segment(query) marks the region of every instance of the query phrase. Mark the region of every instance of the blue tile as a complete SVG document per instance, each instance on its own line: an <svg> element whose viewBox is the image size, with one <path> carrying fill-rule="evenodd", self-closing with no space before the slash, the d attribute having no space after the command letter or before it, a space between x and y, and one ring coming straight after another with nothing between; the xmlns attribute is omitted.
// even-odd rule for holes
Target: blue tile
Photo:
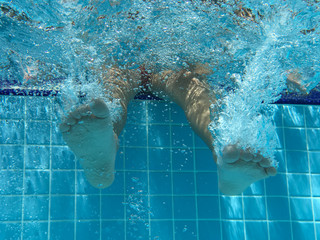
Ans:
<svg viewBox="0 0 320 240"><path fill-rule="evenodd" d="M171 104L171 119L172 123L180 123L187 124L189 123L186 117L184 112L179 106L175 104Z"/></svg>
<svg viewBox="0 0 320 240"><path fill-rule="evenodd" d="M284 147L284 139L283 128L276 128L276 148L281 149L285 148Z"/></svg>
<svg viewBox="0 0 320 240"><path fill-rule="evenodd" d="M21 236L21 224L19 223L1 223L0 221L0 230L1 234L0 236L0 240L19 240Z"/></svg>
<svg viewBox="0 0 320 240"><path fill-rule="evenodd" d="M172 221L152 221L151 224L151 239L157 240L155 239L173 239L173 225Z"/></svg>
<svg viewBox="0 0 320 240"><path fill-rule="evenodd" d="M311 128L320 127L320 117L319 119L320 111L320 107L316 106L306 106L305 108L306 122L306 126Z"/></svg>
<svg viewBox="0 0 320 240"><path fill-rule="evenodd" d="M6 170L2 171L1 170L0 179L0 195L7 195L18 194L22 194L23 190L23 172L20 170L16 171L8 170L9 171Z"/></svg>
<svg viewBox="0 0 320 240"><path fill-rule="evenodd" d="M101 193L104 194L123 194L124 192L124 173L122 172L116 172L114 181L111 186L108 187L104 189L101 189Z"/></svg>
<svg viewBox="0 0 320 240"><path fill-rule="evenodd" d="M287 164L288 172L303 173L307 173L309 172L308 161L308 153L305 151L288 151L286 152L287 156Z"/></svg>
<svg viewBox="0 0 320 240"><path fill-rule="evenodd" d="M291 239L291 230L290 223L288 222L271 222L273 221L269 222L269 225L270 239Z"/></svg>
<svg viewBox="0 0 320 240"><path fill-rule="evenodd" d="M171 168L170 149L160 148L149 148L149 157L150 161L149 162L149 169L152 170L164 170L169 171Z"/></svg>
<svg viewBox="0 0 320 240"><path fill-rule="evenodd" d="M144 147L147 146L147 133L146 129L147 129L145 125L137 125L127 124L125 130L124 134L125 140L125 145L128 146L140 146ZM150 136L149 138L149 143L150 141ZM150 129L149 127L149 131L150 133Z"/></svg>
<svg viewBox="0 0 320 240"><path fill-rule="evenodd" d="M127 194L147 194L148 192L148 188L147 183L148 185L148 180L147 173L145 172L126 172L126 183L125 181L126 186L126 190Z"/></svg>
<svg viewBox="0 0 320 240"><path fill-rule="evenodd" d="M189 147L193 147L193 132L190 126L174 126L174 125L171 127L172 131L172 146L177 147L182 147L186 148Z"/></svg>
<svg viewBox="0 0 320 240"><path fill-rule="evenodd" d="M197 238L197 233L196 222L194 221L175 221L175 240L196 240Z"/></svg>
<svg viewBox="0 0 320 240"><path fill-rule="evenodd" d="M150 194L158 194L156 195L163 194L170 194L172 193L171 174L169 173L150 172L149 174L150 188Z"/></svg>
<svg viewBox="0 0 320 240"><path fill-rule="evenodd" d="M312 204L312 200L309 198L290 198L291 216L292 220L307 220L312 221L313 219Z"/></svg>
<svg viewBox="0 0 320 240"><path fill-rule="evenodd" d="M146 110L146 101L142 101L141 100L137 101L131 101L129 105L128 106L127 121L129 124L146 123L146 115L147 117Z"/></svg>
<svg viewBox="0 0 320 240"><path fill-rule="evenodd" d="M51 210L50 214L51 220L73 220L74 218L74 212L75 200L74 196L52 196L51 199Z"/></svg>
<svg viewBox="0 0 320 240"><path fill-rule="evenodd" d="M218 182L217 173L215 172L198 172L196 173L197 185L197 193L200 194L218 194Z"/></svg>
<svg viewBox="0 0 320 240"><path fill-rule="evenodd" d="M26 171L25 174L25 194L48 194L49 192L49 171Z"/></svg>
<svg viewBox="0 0 320 240"><path fill-rule="evenodd" d="M194 177L194 173L190 173L176 172L177 173L173 173L173 193L176 194L194 194L195 192Z"/></svg>
<svg viewBox="0 0 320 240"><path fill-rule="evenodd" d="M146 170L147 168L147 148L126 148L125 157L125 168L128 170Z"/></svg>
<svg viewBox="0 0 320 240"><path fill-rule="evenodd" d="M233 197L221 196L221 202L220 200L221 208L221 218L226 219L242 219L243 217L243 212L242 201L241 197Z"/></svg>
<svg viewBox="0 0 320 240"><path fill-rule="evenodd" d="M309 239L309 240L316 239L315 236L315 234L314 223L300 222L293 222L292 224L293 238L294 240Z"/></svg>
<svg viewBox="0 0 320 240"><path fill-rule="evenodd" d="M124 237L125 229L125 225L123 221L118 221L118 220L116 221L102 221L101 238L101 240L125 240L125 235Z"/></svg>
<svg viewBox="0 0 320 240"><path fill-rule="evenodd" d="M66 146L63 146L59 147L52 147L52 169L73 169L75 168L75 164L76 158L72 151L67 147Z"/></svg>
<svg viewBox="0 0 320 240"><path fill-rule="evenodd" d="M285 128L284 131L285 132L286 148L288 150L306 150L306 140L305 129L293 129Z"/></svg>
<svg viewBox="0 0 320 240"><path fill-rule="evenodd" d="M288 220L289 218L289 213L288 198L282 197L267 197L268 215L270 220Z"/></svg>
<svg viewBox="0 0 320 240"><path fill-rule="evenodd" d="M234 240L234 237L237 236L236 239L239 240L244 240L243 222L235 221L222 221L222 225L223 237L224 240Z"/></svg>
<svg viewBox="0 0 320 240"><path fill-rule="evenodd" d="M208 149L196 149L195 152L195 162L196 168L197 170L212 171L216 171L217 169L215 161L214 161L212 152Z"/></svg>
<svg viewBox="0 0 320 240"><path fill-rule="evenodd" d="M47 169L49 168L50 154L50 148L45 146L27 146L25 160L25 165L26 169ZM59 159L59 161L62 161L62 159Z"/></svg>
<svg viewBox="0 0 320 240"><path fill-rule="evenodd" d="M288 179L289 193L291 196L310 196L310 186L309 177L308 175L294 174L289 174L287 175Z"/></svg>
<svg viewBox="0 0 320 240"><path fill-rule="evenodd" d="M25 196L24 201L24 219L27 220L47 220L48 218L48 211L49 199L48 197L38 196Z"/></svg>
<svg viewBox="0 0 320 240"><path fill-rule="evenodd" d="M148 126L148 143L150 147L170 147L170 130L169 126L155 125L152 125ZM144 131L142 137L140 133L139 134L139 138L143 138L144 134ZM142 145L145 146L146 146L146 144Z"/></svg>
<svg viewBox="0 0 320 240"><path fill-rule="evenodd" d="M63 139L59 129L59 124L61 123L56 122L52 122L52 145L66 145L66 144Z"/></svg>
<svg viewBox="0 0 320 240"><path fill-rule="evenodd" d="M0 120L0 130L1 128L0 135L0 144L23 144L24 142L24 130L25 130L23 121L8 121Z"/></svg>
<svg viewBox="0 0 320 240"><path fill-rule="evenodd" d="M104 219L123 219L124 217L124 203L123 205L124 200L123 196L102 196L101 205L101 217Z"/></svg>
<svg viewBox="0 0 320 240"><path fill-rule="evenodd" d="M75 191L75 172L73 171L53 171L52 174L52 181L51 185L52 187L51 192L54 194L73 194Z"/></svg>
<svg viewBox="0 0 320 240"><path fill-rule="evenodd" d="M179 196L175 196L174 199L174 217L177 219L195 219L196 215L195 201L195 197L187 196L181 197Z"/></svg>
<svg viewBox="0 0 320 240"><path fill-rule="evenodd" d="M49 120L51 117L51 102L50 98L38 97L36 98L27 98L26 105L27 109L26 114L27 112L26 116L28 120Z"/></svg>
<svg viewBox="0 0 320 240"><path fill-rule="evenodd" d="M266 219L266 215L265 198L263 197L245 197L243 198L244 206L244 211L245 219L248 220L253 220Z"/></svg>
<svg viewBox="0 0 320 240"><path fill-rule="evenodd" d="M26 140L27 144L34 144L49 145L50 143L50 123L46 122L27 122L26 133Z"/></svg>
<svg viewBox="0 0 320 240"><path fill-rule="evenodd" d="M145 239L149 239L149 231L148 222L143 220L137 221L133 220L135 221L129 221L129 224L127 224L126 231L126 240L135 240L139 239L143 240Z"/></svg>
<svg viewBox="0 0 320 240"><path fill-rule="evenodd" d="M313 210L314 214L314 217L316 221L320 221L320 198L315 198L311 199L313 200L313 204L314 212Z"/></svg>
<svg viewBox="0 0 320 240"><path fill-rule="evenodd" d="M51 222L50 225L50 238L51 240L70 239L74 239L74 223L72 222Z"/></svg>
<svg viewBox="0 0 320 240"><path fill-rule="evenodd" d="M1 155L0 162L0 169L23 169L23 165L24 147L22 146L0 146L0 157Z"/></svg>
<svg viewBox="0 0 320 240"><path fill-rule="evenodd" d="M267 223L265 222L261 222L255 221L257 222L246 222L245 226L245 230L246 240L268 240L268 232Z"/></svg>
<svg viewBox="0 0 320 240"><path fill-rule="evenodd" d="M89 240L87 239L94 240L99 240L100 238L100 223L98 222L83 222L79 221L81 222L77 222L76 227L77 240Z"/></svg>
<svg viewBox="0 0 320 240"><path fill-rule="evenodd" d="M126 198L126 210L125 208L127 221L131 223L144 222L148 225L149 220L148 220L150 215L152 214L152 209L151 209L149 204L149 200L147 196L135 195L131 195Z"/></svg>
<svg viewBox="0 0 320 240"><path fill-rule="evenodd" d="M208 147L202 139L196 134L194 134L195 143L195 147L200 148L204 148L208 149Z"/></svg>
<svg viewBox="0 0 320 240"><path fill-rule="evenodd" d="M219 198L214 196L198 196L197 199L198 219L220 219L219 208Z"/></svg>
<svg viewBox="0 0 320 240"><path fill-rule="evenodd" d="M312 192L313 196L315 196L319 197L320 195L320 175L311 175L311 182Z"/></svg>
<svg viewBox="0 0 320 240"><path fill-rule="evenodd" d="M77 174L77 178L76 193L79 194L99 194L100 192L100 190L90 185L90 184L86 179L85 175L83 171L78 171ZM122 191L123 193L123 188Z"/></svg>
<svg viewBox="0 0 320 240"><path fill-rule="evenodd" d="M265 180L266 184L266 191L267 195L274 195L283 196L287 196L287 183L286 176L283 174L279 174L273 177L270 177Z"/></svg>
<svg viewBox="0 0 320 240"><path fill-rule="evenodd" d="M47 239L48 237L48 223L44 222L34 222L30 221L32 222L26 222L24 223L23 234L23 238L25 239L40 240Z"/></svg>
<svg viewBox="0 0 320 240"><path fill-rule="evenodd" d="M264 181L257 181L259 182L255 182L248 187L243 193L243 195L264 195L265 191L265 186Z"/></svg>
<svg viewBox="0 0 320 240"><path fill-rule="evenodd" d="M198 222L199 230L199 239L219 239L221 238L220 227L220 222L218 221L210 221L206 220L206 221L201 220Z"/></svg>
<svg viewBox="0 0 320 240"><path fill-rule="evenodd" d="M21 220L22 206L22 197L0 196L0 221L17 221Z"/></svg>
<svg viewBox="0 0 320 240"><path fill-rule="evenodd" d="M173 149L172 152L172 169L175 170L183 171L184 170L192 170L194 169L194 165L193 154L192 150L188 149Z"/></svg>
<svg viewBox="0 0 320 240"><path fill-rule="evenodd" d="M151 216L152 219L171 219L172 217L172 197L164 196L151 196L150 198Z"/></svg>
<svg viewBox="0 0 320 240"><path fill-rule="evenodd" d="M18 97L0 96L0 119L24 119L25 113L25 98L23 97Z"/></svg>
<svg viewBox="0 0 320 240"><path fill-rule="evenodd" d="M291 127L304 127L304 107L302 106L283 106L283 118L284 126Z"/></svg>
<svg viewBox="0 0 320 240"><path fill-rule="evenodd" d="M151 123L169 123L170 121L169 114L170 110L170 106L168 102L156 101L151 101L149 102L148 103L148 122Z"/></svg>
<svg viewBox="0 0 320 240"><path fill-rule="evenodd" d="M285 151L283 150L276 150L274 154L275 154L274 157L275 155L275 160L279 163L278 166L278 170L277 168L278 173L281 172L287 172L286 168L285 155Z"/></svg>
<svg viewBox="0 0 320 240"><path fill-rule="evenodd" d="M100 196L95 195L93 196L87 195L83 195L81 196L77 196L77 218L80 219L99 219L100 217Z"/></svg>
<svg viewBox="0 0 320 240"><path fill-rule="evenodd" d="M283 106L278 105L274 105L275 110L274 114L273 119L274 122L277 127L281 127L283 126L282 119L282 110Z"/></svg>
<svg viewBox="0 0 320 240"><path fill-rule="evenodd" d="M310 165L310 169L311 173L320 173L320 151L316 152L309 152Z"/></svg>
<svg viewBox="0 0 320 240"><path fill-rule="evenodd" d="M307 130L308 147L309 150L313 150L318 151L320 150L320 129L311 129Z"/></svg>

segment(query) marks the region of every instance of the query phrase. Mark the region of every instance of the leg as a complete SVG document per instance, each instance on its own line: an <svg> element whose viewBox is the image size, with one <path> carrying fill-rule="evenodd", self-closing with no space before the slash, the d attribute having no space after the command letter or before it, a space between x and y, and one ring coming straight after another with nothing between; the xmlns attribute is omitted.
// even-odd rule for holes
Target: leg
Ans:
<svg viewBox="0 0 320 240"><path fill-rule="evenodd" d="M271 166L271 161L259 155L251 154L249 150L245 151L240 150L237 146L225 146L223 152L222 158L218 161L214 151L212 134L208 131L208 126L210 122L210 105L215 102L215 96L211 94L211 90L204 79L200 80L200 75L192 72L182 71L175 73L168 71L153 77L152 84L155 92L168 95L170 99L174 101L183 109L190 124L193 129L204 141L213 153L213 156L218 168L219 187L222 192L226 194L237 194L243 192L251 183L276 174L276 169Z"/></svg>
<svg viewBox="0 0 320 240"><path fill-rule="evenodd" d="M79 159L85 173L87 179L92 186L99 188L104 188L110 186L114 179L114 169L116 153L118 148L118 137L125 124L127 112L127 106L129 102L135 95L139 84L138 74L132 72L129 80L129 72L121 72L113 68L108 75L103 76L103 83L106 89L106 93L107 97L119 99L122 107L122 114L117 122L112 123L109 110L105 102L101 99L95 99L89 104L81 106L69 114L60 127L64 140ZM125 77L128 81L123 81Z"/></svg>

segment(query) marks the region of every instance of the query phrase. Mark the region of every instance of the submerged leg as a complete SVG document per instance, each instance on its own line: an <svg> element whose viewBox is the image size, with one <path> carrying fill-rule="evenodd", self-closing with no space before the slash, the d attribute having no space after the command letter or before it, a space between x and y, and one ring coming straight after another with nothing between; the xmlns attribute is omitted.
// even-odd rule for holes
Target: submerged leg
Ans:
<svg viewBox="0 0 320 240"><path fill-rule="evenodd" d="M271 161L259 155L251 154L249 150L245 151L240 150L237 146L229 145L224 147L222 157L218 160L214 151L212 134L208 131L208 126L210 122L210 105L215 102L215 97L205 80L200 80L201 76L192 72L185 71L177 72L167 71L153 77L152 82L153 90L160 95L164 94L179 105L183 109L190 124L195 133L201 137L213 153L214 160L217 164L219 183L219 187L222 192L226 194L237 194L242 192L252 183L262 179L276 174L276 169L271 166Z"/></svg>
<svg viewBox="0 0 320 240"><path fill-rule="evenodd" d="M103 79L103 83L106 89L107 97L119 99L122 107L122 112L118 121L113 123L111 119L110 112L105 102L101 99L94 99L91 103L81 106L74 111L69 113L68 117L60 124L60 130L65 141L70 148L79 159L80 163L84 170L87 179L92 186L99 188L104 188L110 186L114 179L114 170L116 153L118 148L118 137L125 124L127 112L127 106L129 102L135 95L139 84L138 74L133 72L129 75L113 68L110 74ZM123 78L131 77L125 81Z"/></svg>

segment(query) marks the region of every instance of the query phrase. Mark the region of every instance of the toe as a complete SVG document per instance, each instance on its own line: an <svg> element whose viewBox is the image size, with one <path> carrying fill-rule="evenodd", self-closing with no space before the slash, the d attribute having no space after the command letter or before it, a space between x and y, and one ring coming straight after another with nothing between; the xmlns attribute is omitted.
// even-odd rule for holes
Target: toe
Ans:
<svg viewBox="0 0 320 240"><path fill-rule="evenodd" d="M92 112L96 117L101 118L105 118L109 116L110 114L109 110L105 102L101 99L94 99L89 105Z"/></svg>
<svg viewBox="0 0 320 240"><path fill-rule="evenodd" d="M90 116L92 113L89 106L87 105L83 105L81 106L77 109L78 113L82 116Z"/></svg>
<svg viewBox="0 0 320 240"><path fill-rule="evenodd" d="M240 154L240 158L245 161L252 161L254 159L254 155L249 152L251 151L247 150L241 150Z"/></svg>
<svg viewBox="0 0 320 240"><path fill-rule="evenodd" d="M224 162L228 163L232 163L238 160L240 156L240 150L235 146L237 145L229 145L225 147L224 148L222 154L223 154L223 158Z"/></svg>
<svg viewBox="0 0 320 240"><path fill-rule="evenodd" d="M257 156L256 154L252 160L254 162L260 162L262 159L263 158L261 154L258 153Z"/></svg>
<svg viewBox="0 0 320 240"><path fill-rule="evenodd" d="M77 109L72 112L70 112L70 115L74 118L78 120L81 118L81 113L80 115L79 109Z"/></svg>
<svg viewBox="0 0 320 240"><path fill-rule="evenodd" d="M266 158L262 158L262 160L258 163L260 166L265 168L270 167L271 162L270 161L270 160Z"/></svg>

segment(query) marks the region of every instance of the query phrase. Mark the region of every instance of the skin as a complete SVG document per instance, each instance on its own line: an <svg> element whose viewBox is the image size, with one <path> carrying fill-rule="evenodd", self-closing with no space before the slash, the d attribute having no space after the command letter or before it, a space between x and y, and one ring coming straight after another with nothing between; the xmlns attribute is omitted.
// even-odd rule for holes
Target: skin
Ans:
<svg viewBox="0 0 320 240"><path fill-rule="evenodd" d="M90 104L82 106L69 114L60 126L63 137L67 144L79 159L87 178L91 185L98 188L104 188L110 186L114 179L114 164L117 148L118 137L125 125L127 114L127 108L128 104L143 87L141 80L141 75L139 71L124 71L114 68L102 76L102 81L105 87L106 96L112 99L119 99L123 109L121 118L116 122L112 123L107 105L100 99L93 100ZM225 194L238 194L242 192L251 184L264 178L276 175L276 169L271 166L271 161L258 154L254 155L248 150L241 150L237 145L231 145L225 146L221 159L218 160L213 147L213 137L207 128L210 121L210 106L216 99L205 79L206 68L196 66L189 71L183 70L177 72L167 71L150 75L150 80L149 87L152 93L160 97L168 98L174 102L182 108L192 128L202 139L207 145L212 152L213 158L217 165L220 191Z"/></svg>

